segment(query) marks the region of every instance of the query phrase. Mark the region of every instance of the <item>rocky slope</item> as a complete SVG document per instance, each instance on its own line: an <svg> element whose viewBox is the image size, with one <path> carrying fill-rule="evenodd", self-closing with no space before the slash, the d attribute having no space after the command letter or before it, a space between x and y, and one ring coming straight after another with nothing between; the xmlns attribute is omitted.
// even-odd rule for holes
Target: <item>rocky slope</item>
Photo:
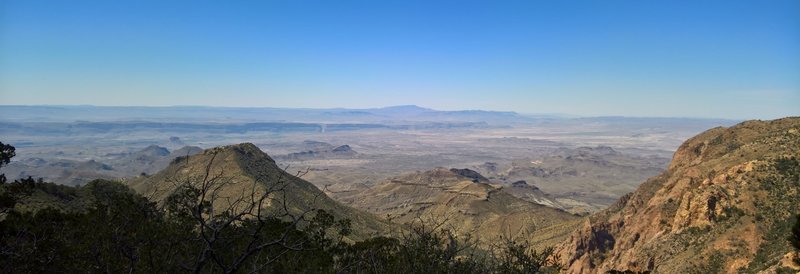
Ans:
<svg viewBox="0 0 800 274"><path fill-rule="evenodd" d="M545 193L537 187L528 183L524 180L520 180L504 186L502 190L518 198L538 204L564 210L568 209L565 206L555 199L552 195Z"/></svg>
<svg viewBox="0 0 800 274"><path fill-rule="evenodd" d="M540 244L553 243L565 235L564 230L554 229L544 233L542 229L556 225L572 225L577 217L560 210L519 199L502 190L503 186L492 184L477 172L466 169L453 169L437 168L432 170L399 176L373 186L353 197L358 197L349 201L352 206L365 210L400 224L407 224L415 222L444 223L444 225L460 233L469 233L484 240L493 240L500 236L513 237L534 237Z"/></svg>
<svg viewBox="0 0 800 274"><path fill-rule="evenodd" d="M206 181L213 181L216 191L215 210L220 211L231 206L236 206L234 202L230 202L254 192L258 195L267 191L272 191L264 212L287 211L296 216L305 211L320 209L326 210L338 219L351 219L354 238L363 238L376 234L382 234L390 229L388 223L368 213L345 206L331 199L312 184L279 168L271 157L252 144L244 143L205 150L199 154L177 158L165 169L151 176L143 176L127 183L132 188L146 196L161 202L176 189L179 184L186 182L197 184Z"/></svg>
<svg viewBox="0 0 800 274"><path fill-rule="evenodd" d="M800 118L785 118L771 121L749 121L727 128L714 128L689 139L677 150L667 171L646 181L634 192L623 197L608 209L592 215L557 249L569 273L603 273L609 270L651 271L655 273L752 273L765 270L788 269L784 258L792 249L787 239L794 216L800 212Z"/></svg>

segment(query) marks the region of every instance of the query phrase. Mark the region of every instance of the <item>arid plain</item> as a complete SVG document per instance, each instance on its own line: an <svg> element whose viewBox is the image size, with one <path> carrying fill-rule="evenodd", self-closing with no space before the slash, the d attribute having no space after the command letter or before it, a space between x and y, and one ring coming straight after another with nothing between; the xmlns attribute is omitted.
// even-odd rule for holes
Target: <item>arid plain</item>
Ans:
<svg viewBox="0 0 800 274"><path fill-rule="evenodd" d="M639 183L665 169L674 151L683 140L706 129L736 123L731 120L676 118L575 117L553 115L527 115L508 112L474 111L440 111L413 106L355 110L347 109L243 109L176 107L150 108L78 107L5 107L0 110L5 113L0 128L5 140L17 146L17 157L5 170L10 178L33 176L64 184L80 184L96 178L130 179L163 169L174 157L198 152L203 148L247 142L254 143L290 173L303 173L303 178L323 189L333 198L349 204L368 188L396 177L441 167L475 170L500 187L523 181L530 187L522 189L507 187L515 196L580 214L597 211L609 205L621 196L636 189ZM49 113L46 119L38 119L34 113ZM103 116L88 116L84 113L99 113Z"/></svg>

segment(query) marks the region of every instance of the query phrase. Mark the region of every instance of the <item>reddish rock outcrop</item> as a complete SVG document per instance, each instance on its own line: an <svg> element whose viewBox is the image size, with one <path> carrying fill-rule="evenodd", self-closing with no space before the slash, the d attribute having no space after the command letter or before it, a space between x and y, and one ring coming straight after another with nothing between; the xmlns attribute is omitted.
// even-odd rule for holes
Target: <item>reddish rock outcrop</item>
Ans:
<svg viewBox="0 0 800 274"><path fill-rule="evenodd" d="M748 121L729 128L714 128L688 140L677 150L667 171L646 181L634 192L623 197L611 207L588 217L584 225L557 248L568 273L603 273L609 270L651 271L658 273L735 273L739 271L755 272L774 267L791 248L784 234L796 214L800 212L800 118L785 118L771 121Z"/></svg>

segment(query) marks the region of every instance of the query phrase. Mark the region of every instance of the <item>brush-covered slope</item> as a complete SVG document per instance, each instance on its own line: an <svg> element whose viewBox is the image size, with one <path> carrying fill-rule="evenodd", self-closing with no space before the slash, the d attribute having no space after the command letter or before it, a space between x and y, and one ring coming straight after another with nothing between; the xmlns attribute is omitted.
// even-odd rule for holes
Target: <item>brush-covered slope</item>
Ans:
<svg viewBox="0 0 800 274"><path fill-rule="evenodd" d="M129 183L132 188L149 198L161 201L171 194L181 183L190 182L196 185L204 181L214 181L214 188L216 189L215 210L220 211L231 205L232 201L255 192L259 194L268 191L272 192L266 204L266 212L273 213L287 211L295 216L305 211L322 208L339 219L349 219L352 223L354 238L361 238L374 234L388 231L388 223L366 212L360 211L341 204L331 199L312 184L279 168L269 156L253 144L244 143L240 144L214 148L192 156L176 158L167 168L151 176L139 178Z"/></svg>
<svg viewBox="0 0 800 274"><path fill-rule="evenodd" d="M538 233L542 228L575 220L578 218L563 211L519 199L501 190L502 186L490 184L488 180L476 172L464 169L453 169L438 168L428 171L414 173L394 178L374 186L358 194L352 202L352 206L372 212L379 216L385 216L393 222L404 224L415 222L444 223L448 227L460 233L469 233L484 240L493 240L499 236L520 237L535 237L539 243L551 243L560 236L567 235L559 230L549 230L549 234Z"/></svg>
<svg viewBox="0 0 800 274"><path fill-rule="evenodd" d="M690 139L678 148L667 171L646 181L634 192L625 196L609 208L593 215L559 247L559 252L570 273L602 273L608 270L652 271L656 273L751 273L788 266L784 256L792 254L790 244L787 240L795 216L800 210L800 118L786 118L772 121L749 121L727 128L714 128Z"/></svg>

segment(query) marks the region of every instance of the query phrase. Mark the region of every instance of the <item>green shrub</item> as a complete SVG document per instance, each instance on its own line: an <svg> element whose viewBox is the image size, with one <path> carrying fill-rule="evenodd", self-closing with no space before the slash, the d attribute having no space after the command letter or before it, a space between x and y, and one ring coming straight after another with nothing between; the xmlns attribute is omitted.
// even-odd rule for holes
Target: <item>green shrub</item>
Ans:
<svg viewBox="0 0 800 274"><path fill-rule="evenodd" d="M249 272L284 273L555 273L561 268L552 248L536 251L529 243L501 239L488 250L480 249L469 236L457 236L450 231L425 224L414 225L398 238L376 237L353 243L344 240L351 230L349 220L339 220L323 210L313 211L300 223L274 218L251 218L224 225L227 216L209 216L209 204L196 200L196 188L180 188L168 198L161 207L117 182L98 180L81 187L66 187L27 181L2 185L3 192L12 195L22 195L36 191L83 201L86 207L74 210L49 208L23 212L10 209L0 223L0 246L4 255L0 257L1 273L93 272L130 273L164 273L187 272L210 273ZM198 216L206 218L199 222Z"/></svg>

